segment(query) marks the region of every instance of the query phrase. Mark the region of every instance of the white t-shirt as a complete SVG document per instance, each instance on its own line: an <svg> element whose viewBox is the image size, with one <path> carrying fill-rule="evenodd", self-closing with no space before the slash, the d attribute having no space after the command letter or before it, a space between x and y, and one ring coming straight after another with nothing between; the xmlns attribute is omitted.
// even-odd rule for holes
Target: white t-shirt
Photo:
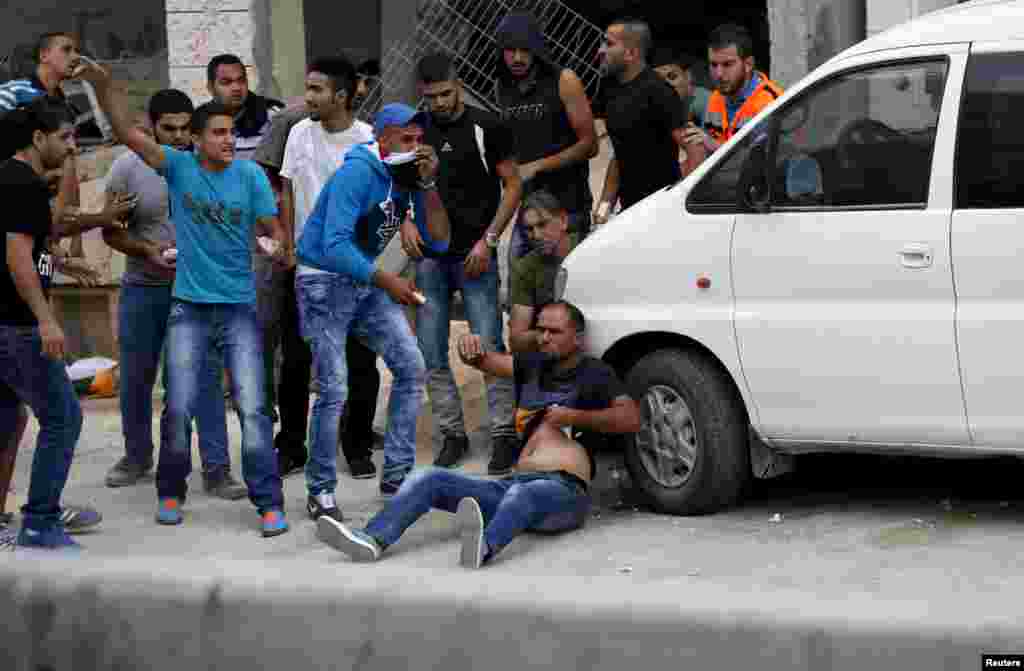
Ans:
<svg viewBox="0 0 1024 671"><path fill-rule="evenodd" d="M327 133L320 122L306 118L296 123L289 133L280 174L291 181L294 201L294 220L296 241L301 233L323 187L342 164L347 154L354 146L374 140L372 126L356 119L346 131ZM310 274L324 272L301 264L297 267L297 274Z"/></svg>

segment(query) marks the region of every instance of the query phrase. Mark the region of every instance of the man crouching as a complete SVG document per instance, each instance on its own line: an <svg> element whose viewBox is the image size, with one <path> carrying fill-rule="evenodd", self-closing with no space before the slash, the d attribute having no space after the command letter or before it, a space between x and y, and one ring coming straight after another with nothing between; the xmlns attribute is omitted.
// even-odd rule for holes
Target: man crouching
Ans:
<svg viewBox="0 0 1024 671"><path fill-rule="evenodd" d="M484 351L478 336L465 334L457 344L461 360L485 373L514 379L517 430L522 448L513 475L495 480L469 476L435 467L416 472L407 479L393 499L361 531L325 516L318 519L318 535L323 541L356 561L377 561L385 549L397 542L406 529L433 507L456 514L461 537L460 564L475 569L490 561L520 533L527 530L551 532L573 530L583 525L590 509L589 487L596 466L591 451L572 438L574 430L608 433L633 433L640 429L640 411L608 364L580 353L586 323L580 310L567 301L547 304L538 314L539 352L515 355Z"/></svg>

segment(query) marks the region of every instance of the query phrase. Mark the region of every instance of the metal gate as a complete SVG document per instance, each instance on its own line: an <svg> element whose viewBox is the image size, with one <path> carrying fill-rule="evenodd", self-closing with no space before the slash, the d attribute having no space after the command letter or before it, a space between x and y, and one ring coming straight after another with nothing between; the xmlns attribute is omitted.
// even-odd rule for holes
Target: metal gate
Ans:
<svg viewBox="0 0 1024 671"><path fill-rule="evenodd" d="M601 76L596 58L603 36L602 30L558 0L427 0L420 5L416 28L408 39L393 46L382 59L381 78L372 88L357 113L360 119L368 122L383 103L398 101L416 105L419 101L415 91L415 66L423 56L439 51L449 54L453 59L467 91L477 105L496 110L496 83L499 64L497 44L494 36L499 23L510 11L523 10L531 12L538 20L545 35L549 55L555 63L576 72L591 98L596 94Z"/></svg>

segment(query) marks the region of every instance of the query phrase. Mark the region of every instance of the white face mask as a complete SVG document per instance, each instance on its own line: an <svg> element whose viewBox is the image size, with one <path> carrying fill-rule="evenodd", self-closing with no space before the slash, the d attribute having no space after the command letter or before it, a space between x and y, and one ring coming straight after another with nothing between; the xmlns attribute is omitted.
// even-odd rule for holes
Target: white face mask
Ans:
<svg viewBox="0 0 1024 671"><path fill-rule="evenodd" d="M393 153L382 159L385 164L389 166L399 166L416 160L416 150L400 153Z"/></svg>

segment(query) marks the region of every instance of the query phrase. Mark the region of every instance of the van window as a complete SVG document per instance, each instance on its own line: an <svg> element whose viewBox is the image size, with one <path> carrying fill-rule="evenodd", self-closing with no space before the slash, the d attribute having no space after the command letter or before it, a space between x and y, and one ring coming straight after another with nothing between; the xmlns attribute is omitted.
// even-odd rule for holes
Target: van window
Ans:
<svg viewBox="0 0 1024 671"><path fill-rule="evenodd" d="M701 181L693 190L688 201L688 207L695 211L721 213L734 213L738 211L738 186L745 163L755 142L763 142L765 138L763 122L760 128L755 128L730 150L730 154L703 177Z"/></svg>
<svg viewBox="0 0 1024 671"><path fill-rule="evenodd" d="M773 132L777 133L772 180L772 206L824 209L924 206L927 201L933 150L947 68L945 60L893 64L841 74L799 96L774 115Z"/></svg>
<svg viewBox="0 0 1024 671"><path fill-rule="evenodd" d="M971 55L968 66L959 125L956 158L956 208L1024 208L1024 190L1022 186L1024 171L1024 66L1024 54L1016 53Z"/></svg>

